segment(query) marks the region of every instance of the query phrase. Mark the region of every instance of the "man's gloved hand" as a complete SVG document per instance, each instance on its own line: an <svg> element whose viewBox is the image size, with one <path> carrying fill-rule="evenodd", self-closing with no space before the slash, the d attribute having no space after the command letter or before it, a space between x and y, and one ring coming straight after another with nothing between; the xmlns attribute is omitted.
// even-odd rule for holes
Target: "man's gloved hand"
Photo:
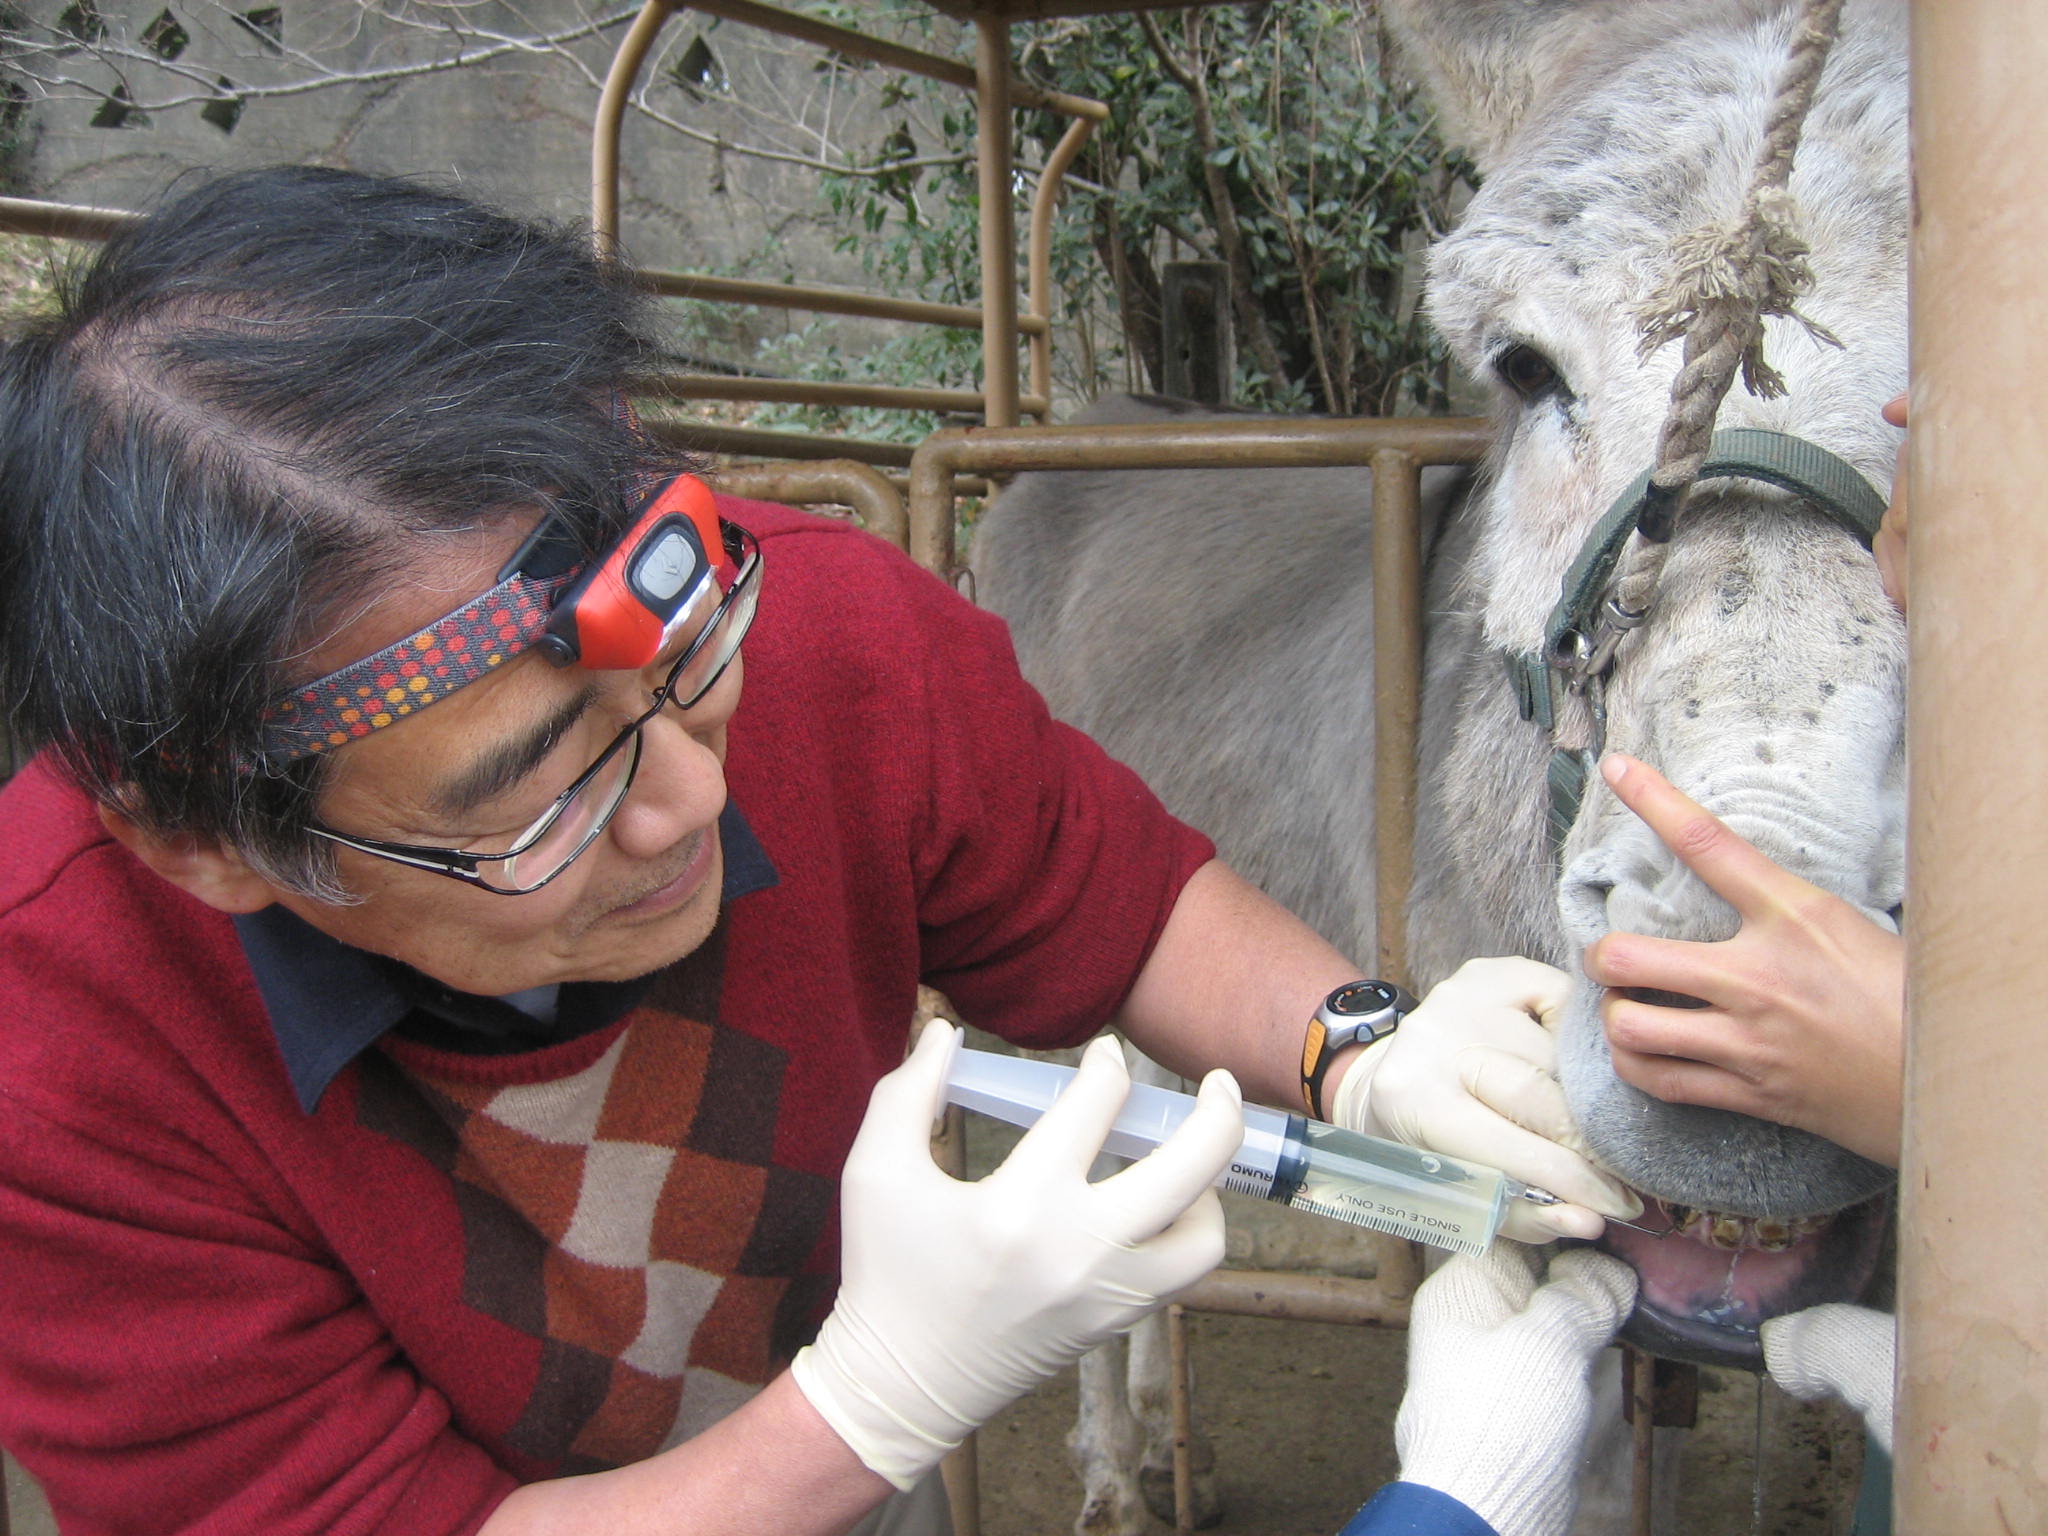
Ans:
<svg viewBox="0 0 2048 1536"><path fill-rule="evenodd" d="M1524 1243L1599 1236L1605 1215L1633 1219L1642 1212L1639 1199L1588 1161L1555 1075L1555 1029L1566 1007L1572 982L1564 972L1532 960L1511 957L1470 960L1429 994L1393 1035L1367 1048L1339 1082L1330 1111L1339 1126L1496 1168L1570 1202L1553 1208L1517 1202L1501 1231Z"/></svg>
<svg viewBox="0 0 2048 1536"><path fill-rule="evenodd" d="M1588 1375L1595 1355L1610 1342L1634 1303L1637 1277L1619 1260L1582 1248L1558 1253L1541 1288L1531 1264L1542 1255L1497 1241L1483 1258L1455 1257L1419 1288L1410 1322L1408 1385L1394 1427L1403 1480L1432 1487L1463 1502L1503 1536L1563 1536L1572 1521L1582 1449L1593 1405Z"/></svg>
<svg viewBox="0 0 2048 1536"><path fill-rule="evenodd" d="M1244 1140L1241 1096L1228 1072L1213 1072L1202 1082L1196 1109L1164 1145L1112 1177L1090 1185L1087 1174L1130 1087L1118 1044L1099 1038L1084 1054L1077 1076L996 1171L976 1184L954 1180L933 1164L928 1141L960 1035L955 1026L933 1020L906 1062L878 1083L842 1176L842 1282L836 1306L791 1368L804 1395L869 1468L906 1490L976 1427L1028 1388L1161 1305L1221 1262L1225 1236L1220 1204L1210 1187Z"/></svg>
<svg viewBox="0 0 2048 1536"><path fill-rule="evenodd" d="M1760 1331L1768 1374L1786 1392L1802 1401L1837 1396L1863 1416L1869 1435L1889 1454L1892 1448L1895 1347L1895 1321L1892 1315L1849 1304L1829 1303L1764 1321Z"/></svg>

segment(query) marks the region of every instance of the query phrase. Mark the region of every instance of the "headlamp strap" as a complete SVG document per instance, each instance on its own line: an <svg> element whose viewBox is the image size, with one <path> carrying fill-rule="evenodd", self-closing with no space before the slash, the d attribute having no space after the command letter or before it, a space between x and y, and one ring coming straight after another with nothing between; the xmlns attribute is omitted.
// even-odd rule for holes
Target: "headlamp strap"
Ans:
<svg viewBox="0 0 2048 1536"><path fill-rule="evenodd" d="M263 759L272 765L314 755L367 735L441 699L522 653L544 631L557 596L581 571L573 564L541 576L521 569L426 628L276 700L264 713Z"/></svg>

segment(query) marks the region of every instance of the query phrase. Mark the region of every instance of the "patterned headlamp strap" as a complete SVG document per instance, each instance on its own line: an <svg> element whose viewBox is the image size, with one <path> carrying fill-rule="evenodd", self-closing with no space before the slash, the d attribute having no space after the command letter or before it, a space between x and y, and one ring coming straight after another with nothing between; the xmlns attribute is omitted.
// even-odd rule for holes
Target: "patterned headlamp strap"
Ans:
<svg viewBox="0 0 2048 1536"><path fill-rule="evenodd" d="M265 711L262 762L274 766L323 752L379 730L471 683L530 647L546 626L556 596L580 573L581 565L539 579L520 571L417 633L281 697Z"/></svg>
<svg viewBox="0 0 2048 1536"><path fill-rule="evenodd" d="M272 703L264 712L260 763L274 767L339 747L398 721L476 680L531 647L547 627L556 599L583 573L581 561L540 576L519 570L475 599L405 639L296 690ZM639 504L674 475L647 468L630 476L626 488L628 504ZM613 420L635 438L645 438L636 410L622 391L612 396Z"/></svg>

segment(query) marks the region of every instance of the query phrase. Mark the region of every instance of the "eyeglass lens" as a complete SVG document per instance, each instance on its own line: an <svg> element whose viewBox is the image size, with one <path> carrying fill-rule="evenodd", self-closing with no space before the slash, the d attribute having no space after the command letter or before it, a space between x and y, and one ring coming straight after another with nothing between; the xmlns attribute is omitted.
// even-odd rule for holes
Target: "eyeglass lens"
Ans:
<svg viewBox="0 0 2048 1536"><path fill-rule="evenodd" d="M630 788L641 753L641 728L666 703L686 711L699 703L722 678L751 625L758 602L760 561L751 552L702 632L690 641L665 683L653 707L627 730L627 739L615 744L588 780L517 835L496 840L496 847L473 843L464 851L489 857L539 834L532 846L492 866L483 883L505 892L525 892L548 882L595 840L618 810Z"/></svg>

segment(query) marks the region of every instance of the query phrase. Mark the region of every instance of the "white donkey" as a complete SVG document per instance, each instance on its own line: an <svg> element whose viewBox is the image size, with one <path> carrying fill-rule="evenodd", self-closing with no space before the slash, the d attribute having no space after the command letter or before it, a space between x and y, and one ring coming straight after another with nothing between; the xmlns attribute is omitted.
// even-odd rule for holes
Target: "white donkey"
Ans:
<svg viewBox="0 0 2048 1536"><path fill-rule="evenodd" d="M1474 493L1441 519L1432 549L1417 886L1410 911L1412 981L1426 988L1471 956L1523 952L1573 969L1584 945L1613 928L1692 940L1727 937L1736 918L1594 782L1551 847L1553 747L1592 747L1583 704L1532 679L1510 688L1507 658L1543 655L1564 578L1594 525L1653 458L1678 349L1641 353L1638 316L1670 271L1675 240L1739 211L1798 11L1788 0L1384 0L1449 123L1475 156L1484 182L1457 229L1431 252L1428 308L1465 367L1494 389L1497 444ZM1144 772L1177 811L1216 837L1227 859L1356 955L1371 953L1369 610L1363 470L1334 498L1323 472L1173 472L1027 475L1000 500L975 540L979 593L1012 623L1026 667L1059 711ZM1729 453L1721 477L1702 482L1677 529L1650 622L1625 640L1605 692L1605 745L1645 757L1777 861L1883 919L1902 900L1903 631L1869 560L1826 495L1781 490L1778 469ZM1633 1336L1668 1353L1754 1362L1760 1318L1864 1287L1878 1260L1888 1173L1816 1137L1723 1112L1659 1104L1613 1078L1590 984L1582 986L1562 1043L1564 1083L1584 1135L1608 1167L1688 1220L1684 1234L1617 1245L1644 1279ZM1734 391L1718 425L1790 435L1825 449L1881 492L1898 442L1878 410L1905 383L1906 93L1904 0L1849 0L1791 182L1816 282L1800 309L1842 343L1830 346L1794 322L1772 322L1766 350L1789 390L1770 402Z"/></svg>

